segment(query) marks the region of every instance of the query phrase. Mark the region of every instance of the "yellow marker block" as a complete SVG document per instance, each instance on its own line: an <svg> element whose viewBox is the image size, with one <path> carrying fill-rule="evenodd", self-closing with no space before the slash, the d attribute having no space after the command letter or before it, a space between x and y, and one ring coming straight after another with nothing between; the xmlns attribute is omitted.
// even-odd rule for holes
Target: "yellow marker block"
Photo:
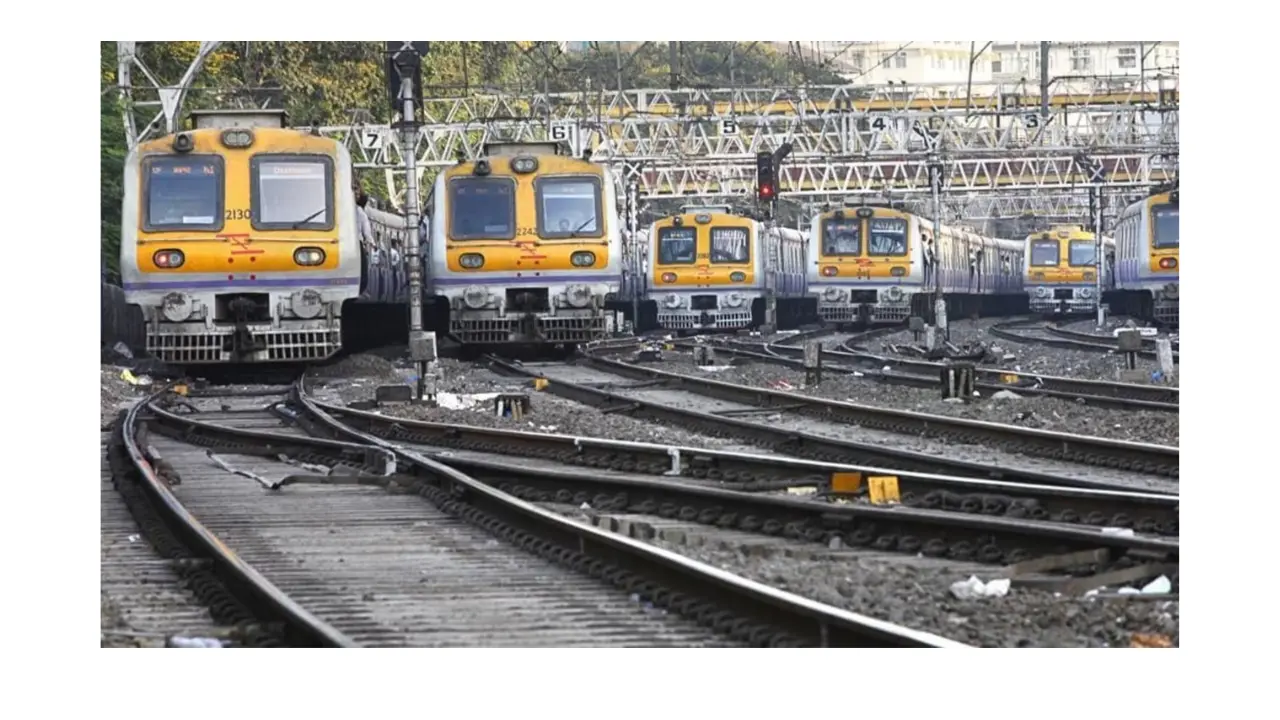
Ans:
<svg viewBox="0 0 1280 720"><path fill-rule="evenodd" d="M130 370L126 368L121 371L120 378L131 385L137 385L139 384L138 380Z"/></svg>
<svg viewBox="0 0 1280 720"><path fill-rule="evenodd" d="M862 472L837 472L832 474L831 481L831 492L836 493L856 493L862 488Z"/></svg>
<svg viewBox="0 0 1280 720"><path fill-rule="evenodd" d="M871 503L875 505L901 502L897 476L873 476L868 478Z"/></svg>
<svg viewBox="0 0 1280 720"><path fill-rule="evenodd" d="M533 386L536 391L541 391L549 386L549 380L546 378L539 377L534 379L534 383Z"/></svg>
<svg viewBox="0 0 1280 720"><path fill-rule="evenodd" d="M1006 384L1013 384L1017 383L1019 379L1017 375L1009 374L1002 374L1001 377L1002 382Z"/></svg>
<svg viewBox="0 0 1280 720"><path fill-rule="evenodd" d="M187 397L189 389L187 385L183 384L180 384L173 386L172 391L177 394Z"/></svg>
<svg viewBox="0 0 1280 720"><path fill-rule="evenodd" d="M661 348L666 351L674 351L674 344L670 343L664 343Z"/></svg>

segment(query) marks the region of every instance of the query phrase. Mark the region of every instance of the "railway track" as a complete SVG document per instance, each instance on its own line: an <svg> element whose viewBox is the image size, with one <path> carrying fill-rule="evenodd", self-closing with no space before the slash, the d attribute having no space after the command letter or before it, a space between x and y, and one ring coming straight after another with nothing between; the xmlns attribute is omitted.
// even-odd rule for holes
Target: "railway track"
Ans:
<svg viewBox="0 0 1280 720"><path fill-rule="evenodd" d="M553 484L589 468L595 492L568 485L556 490L564 502L588 502L599 492L625 493L662 492L674 482L682 486L701 485L709 490L708 497L729 489L744 513L764 517L777 498L751 500L737 496L805 487L816 489L815 499L845 497L860 505L868 505L864 478L885 475L896 476L903 506L988 517L1024 518L1097 528L1103 526L1132 528L1143 534L1177 536L1179 498L1175 495L1107 490L1083 486L1045 486L909 472L878 467L820 462L799 458L531 432L421 421L339 406L311 399L310 404L349 427L417 451L483 479L496 473L526 472ZM281 416L315 434L323 433L298 410L280 409ZM850 506L818 504L815 512L846 512ZM835 491L845 481L857 482L859 488L846 494ZM780 507L792 507L793 498L786 498Z"/></svg>
<svg viewBox="0 0 1280 720"><path fill-rule="evenodd" d="M1054 324L1041 321L1020 321L999 324L987 329L990 334L1010 342L1025 344L1029 343L1061 348L1106 353L1118 353L1118 338L1064 329ZM1151 338L1143 338L1144 349L1137 351L1138 356L1151 359L1156 359L1155 340ZM1178 363L1179 354L1176 344L1172 352L1174 363Z"/></svg>
<svg viewBox="0 0 1280 720"><path fill-rule="evenodd" d="M1024 395L1083 402L1092 406L1131 410L1178 412L1178 389L1164 386L1103 382L979 367L975 369L975 389L986 394L1008 389ZM824 348L824 370L841 374L857 374L871 382L934 389L939 385L939 373L946 363L907 359L876 354L854 348L847 341L838 349ZM794 344L811 338L797 336L772 343L739 346L723 342L712 343L717 352L803 370L803 347ZM683 340L672 343L679 349L691 349L696 341Z"/></svg>
<svg viewBox="0 0 1280 720"><path fill-rule="evenodd" d="M742 386L670 372L602 357L589 355L582 359L582 364L598 371L639 381L645 384L634 388L673 388L751 408L808 416L873 429L939 438L955 442L984 443L1025 455L1128 470L1175 478L1178 474L1178 448L1067 434L901 410L874 407L754 387ZM529 374L525 368L493 358L494 362L512 371ZM639 403L635 398L620 399L615 396L615 401ZM732 423L733 418L721 417L720 422ZM896 463L879 463L893 468Z"/></svg>
<svg viewBox="0 0 1280 720"><path fill-rule="evenodd" d="M132 409L120 423L116 479L145 494L226 604L240 610L234 622L265 629L261 644L346 646L351 645L819 645L956 647L957 643L828 607L733 576L643 543L581 523L524 502L479 479L335 422L298 392L293 395L309 419L355 441L309 437L298 429L268 432L286 393L178 399L162 393ZM492 468L490 481L528 480L527 475ZM669 612L656 616L633 597Z"/></svg>

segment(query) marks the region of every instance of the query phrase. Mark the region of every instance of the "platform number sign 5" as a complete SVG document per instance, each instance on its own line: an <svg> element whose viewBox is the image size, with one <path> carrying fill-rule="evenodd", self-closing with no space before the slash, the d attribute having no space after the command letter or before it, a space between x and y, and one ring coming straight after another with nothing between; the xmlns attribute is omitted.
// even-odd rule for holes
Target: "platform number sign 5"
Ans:
<svg viewBox="0 0 1280 720"><path fill-rule="evenodd" d="M739 126L735 118L722 118L719 123L720 135L726 137L736 137L739 133Z"/></svg>

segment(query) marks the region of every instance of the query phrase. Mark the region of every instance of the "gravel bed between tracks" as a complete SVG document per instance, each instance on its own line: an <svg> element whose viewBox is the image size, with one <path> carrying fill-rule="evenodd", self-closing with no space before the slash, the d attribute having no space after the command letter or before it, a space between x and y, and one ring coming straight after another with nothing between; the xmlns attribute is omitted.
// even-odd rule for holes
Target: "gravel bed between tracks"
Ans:
<svg viewBox="0 0 1280 720"><path fill-rule="evenodd" d="M785 413L758 413L741 418L780 429L795 431L889 448L914 451L937 456L1016 469L1103 482L1125 489L1177 492L1179 481L1167 477L1018 454L996 449L990 446L964 444L906 434L863 428L856 425ZM662 404L672 408L696 410L706 413L744 409L748 406L711 398L676 388L622 388L612 390L618 395ZM549 365L538 368L554 382L557 377L581 383L589 379L628 381L605 370L579 365ZM759 365L767 372L781 368L769 365ZM656 364L660 369L672 361L668 360Z"/></svg>
<svg viewBox="0 0 1280 720"><path fill-rule="evenodd" d="M959 600L950 593L951 584L974 575L985 581L993 579L992 567L959 561L849 548L831 550L815 544L731 530L717 529L654 516L606 513L621 520L649 525L659 535L647 542L739 575L840 608L982 647L1128 647L1136 634L1159 634L1178 644L1179 612L1178 601L1058 595L1046 591L1012 588L1005 597ZM591 525L593 510L557 504L545 506Z"/></svg>
<svg viewBox="0 0 1280 720"><path fill-rule="evenodd" d="M1095 352L1008 341L990 334L987 330L994 325L1008 321L1008 318L985 318L977 320L954 320L950 322L951 342L962 347L967 343L983 342L989 345L996 345L1015 356L1015 360L1002 362L999 366L1021 372L1042 374L1073 378L1116 382L1118 378L1117 371L1123 362L1120 356ZM891 354L887 349L888 344L910 344L914 342L913 335L908 329L866 343L867 350L880 354ZM1156 360L1139 356L1136 368L1150 372L1160 369ZM1085 323L1076 329L1093 328L1091 324ZM994 367L983 363L982 367ZM1119 327L1121 321L1112 326Z"/></svg>
<svg viewBox="0 0 1280 720"><path fill-rule="evenodd" d="M1096 407L1083 403L1046 397L1019 396L1015 399L976 398L969 405L943 401L938 390L881 383L844 374L826 373L821 384L811 388L804 388L805 372L757 361L717 370L701 369L694 365L690 353L666 353L659 367L664 370L741 385L784 390L806 395L867 405L1014 425L1022 427L1132 441L1177 446L1179 442L1179 416L1168 412L1124 410ZM784 380L791 388L773 386ZM732 356L725 356L717 361L726 362Z"/></svg>
<svg viewBox="0 0 1280 720"><path fill-rule="evenodd" d="M137 400L144 396L143 390L124 381L121 377L121 372L126 368L105 364L101 364L100 369L100 426L105 427L111 423L119 410L127 407Z"/></svg>
<svg viewBox="0 0 1280 720"><path fill-rule="evenodd" d="M594 408L534 390L526 380L498 375L482 365L446 359L440 361L443 378L439 385L439 392L455 395L472 395L502 392L528 393L532 411L522 422L495 416L490 402L480 402L467 409L433 408L417 405L390 406L379 411L386 415L444 423L451 422L483 427L586 436L611 439L684 445L724 450L757 451L753 447L639 420L619 414L605 414ZM370 355L358 355L311 374L320 384L312 384L312 390L317 400L344 404L372 399L375 387L383 383L405 382L411 372L381 358Z"/></svg>

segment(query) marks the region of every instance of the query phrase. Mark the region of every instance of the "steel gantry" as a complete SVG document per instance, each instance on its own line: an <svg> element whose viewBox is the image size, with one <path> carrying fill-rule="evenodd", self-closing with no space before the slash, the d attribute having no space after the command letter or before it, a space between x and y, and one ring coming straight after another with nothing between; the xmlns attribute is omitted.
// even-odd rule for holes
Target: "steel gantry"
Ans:
<svg viewBox="0 0 1280 720"><path fill-rule="evenodd" d="M1098 184L1080 166L1084 155L1106 170L1101 182L1112 193L1136 194L1174 177L1178 147L1178 92L1174 81L1153 91L1090 90L1088 84L1064 85L1046 99L1020 85L839 86L793 91L778 89L623 90L581 94L488 95L428 100L414 150L419 167L426 172L477 157L486 143L500 140L563 141L580 154L621 167L620 181L636 178L642 198L689 197L712 198L745 197L754 192L756 153L790 142L794 151L778 177L783 195L804 202L838 202L861 196L915 196L929 193L925 155L933 148L943 157L945 189L950 199L990 217L1031 214L1066 218L1088 210L1080 192ZM401 137L385 125L349 125L318 128L321 133L345 142L360 168L385 170L392 198L402 193L396 172L402 161Z"/></svg>
<svg viewBox="0 0 1280 720"><path fill-rule="evenodd" d="M162 80L143 62L139 54L137 41L117 41L117 86L121 97L126 138L130 150L142 141L154 136L175 132L186 95L205 60L219 45L220 41L201 41L196 55L180 78Z"/></svg>

